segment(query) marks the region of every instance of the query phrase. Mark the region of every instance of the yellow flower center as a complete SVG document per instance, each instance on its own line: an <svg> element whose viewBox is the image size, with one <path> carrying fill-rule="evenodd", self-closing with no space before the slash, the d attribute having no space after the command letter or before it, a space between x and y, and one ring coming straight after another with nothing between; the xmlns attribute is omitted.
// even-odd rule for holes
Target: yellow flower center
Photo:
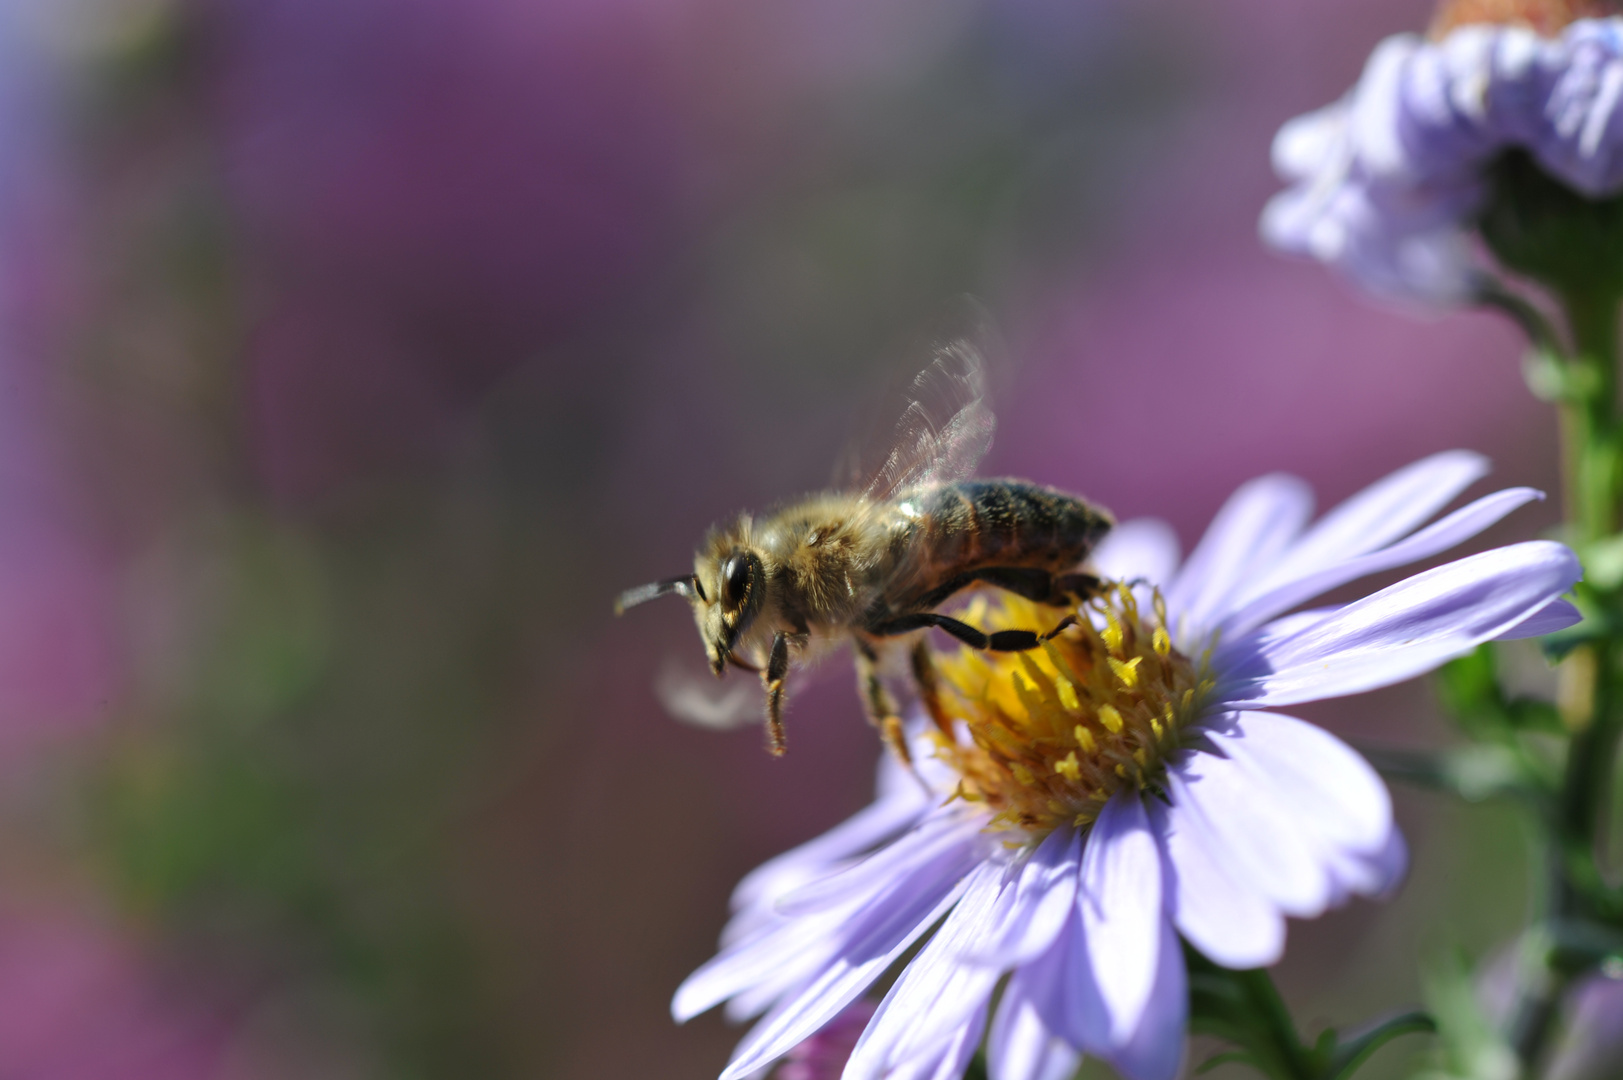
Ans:
<svg viewBox="0 0 1623 1080"><path fill-rule="evenodd" d="M936 732L937 755L961 775L955 797L991 807L996 827L1042 832L1064 824L1083 825L1093 821L1111 796L1125 786L1155 788L1166 756L1178 747L1181 731L1197 715L1212 684L1204 669L1172 647L1163 599L1155 592L1150 613L1143 612L1130 588L1117 584L1076 610L1077 623L1037 649L1018 653L993 653L963 648L939 659L944 713L968 725L967 743L947 732ZM987 629L1043 629L1058 622L1063 612L1002 594L996 602L977 596L964 615L968 622Z"/></svg>

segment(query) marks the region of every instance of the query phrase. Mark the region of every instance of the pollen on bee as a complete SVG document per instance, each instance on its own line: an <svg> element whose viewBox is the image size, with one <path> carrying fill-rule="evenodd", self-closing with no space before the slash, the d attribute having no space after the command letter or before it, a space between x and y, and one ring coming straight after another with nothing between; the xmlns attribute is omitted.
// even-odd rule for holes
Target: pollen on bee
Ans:
<svg viewBox="0 0 1623 1080"><path fill-rule="evenodd" d="M1166 607L1158 592L1142 607L1130 589L1118 583L1071 610L1076 624L1036 649L1017 653L993 653L963 648L937 658L944 707L967 728L968 739L940 738L936 755L959 773L958 796L993 809L993 827L1039 834L1062 824L1084 825L1092 821L1118 789L1158 784L1164 760L1178 747L1182 731L1197 713L1210 686L1203 665L1176 651L1167 623ZM963 618L989 632L1037 627L1054 620L1053 609L1000 593L995 600L978 595Z"/></svg>

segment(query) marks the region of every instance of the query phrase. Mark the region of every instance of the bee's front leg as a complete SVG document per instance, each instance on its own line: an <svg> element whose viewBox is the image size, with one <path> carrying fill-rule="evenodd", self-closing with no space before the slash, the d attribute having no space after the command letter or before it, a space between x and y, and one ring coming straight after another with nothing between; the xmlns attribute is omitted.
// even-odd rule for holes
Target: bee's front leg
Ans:
<svg viewBox="0 0 1623 1080"><path fill-rule="evenodd" d="M784 682L789 666L789 639L786 633L780 632L775 635L767 664L762 673L762 680L767 696L767 751L775 757L782 757L786 751L786 739L782 715L784 699Z"/></svg>

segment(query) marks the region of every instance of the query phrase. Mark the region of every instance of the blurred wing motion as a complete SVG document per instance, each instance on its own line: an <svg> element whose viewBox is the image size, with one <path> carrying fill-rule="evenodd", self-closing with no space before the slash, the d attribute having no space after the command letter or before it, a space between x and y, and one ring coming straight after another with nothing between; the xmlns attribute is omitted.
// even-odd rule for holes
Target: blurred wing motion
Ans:
<svg viewBox="0 0 1623 1080"><path fill-rule="evenodd" d="M996 423L989 399L985 357L980 347L969 338L961 338L936 348L930 364L910 381L905 391L906 405L879 454L868 456L865 464L853 462L845 468L845 486L877 501L907 488L948 483L970 476L992 444Z"/></svg>
<svg viewBox="0 0 1623 1080"><path fill-rule="evenodd" d="M984 360L981 351L966 340L958 340L938 349L930 365L916 376L912 385L912 400L896 426L896 443L866 493L878 499L908 487L948 483L968 477L991 447L997 421L987 400Z"/></svg>
<svg viewBox="0 0 1623 1080"><path fill-rule="evenodd" d="M663 664L654 681L653 688L663 707L673 718L700 727L716 730L730 730L761 722L764 715L764 694L756 679L735 679L720 683L707 671L700 673L684 666L680 661L670 658Z"/></svg>

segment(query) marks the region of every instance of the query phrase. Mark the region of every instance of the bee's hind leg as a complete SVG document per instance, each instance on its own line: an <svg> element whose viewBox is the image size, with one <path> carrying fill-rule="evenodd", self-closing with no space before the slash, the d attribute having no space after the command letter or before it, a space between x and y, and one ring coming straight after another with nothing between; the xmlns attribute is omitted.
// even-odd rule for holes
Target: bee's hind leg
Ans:
<svg viewBox="0 0 1623 1080"><path fill-rule="evenodd" d="M911 667L921 702L939 731L951 738L953 733L952 720L941 701L939 676L926 640L922 636L914 645L910 655Z"/></svg>
<svg viewBox="0 0 1623 1080"><path fill-rule="evenodd" d="M788 636L779 632L774 638L768 662L762 673L762 680L767 696L767 750L773 757L782 757L786 751L786 737L782 716L784 701L784 683L789 667Z"/></svg>
<svg viewBox="0 0 1623 1080"><path fill-rule="evenodd" d="M857 667L860 693L868 720L880 733L883 741L898 762L913 771L913 761L906 739L903 723L893 699L884 686L878 672L878 656L872 646L858 637L856 641Z"/></svg>
<svg viewBox="0 0 1623 1080"><path fill-rule="evenodd" d="M917 612L867 627L867 632L879 636L894 636L927 627L940 629L970 647L987 651L1016 652L1035 649L1078 621L1075 615L1068 615L1049 631L1040 634L1029 630L1004 630L988 634L960 620L933 612Z"/></svg>

